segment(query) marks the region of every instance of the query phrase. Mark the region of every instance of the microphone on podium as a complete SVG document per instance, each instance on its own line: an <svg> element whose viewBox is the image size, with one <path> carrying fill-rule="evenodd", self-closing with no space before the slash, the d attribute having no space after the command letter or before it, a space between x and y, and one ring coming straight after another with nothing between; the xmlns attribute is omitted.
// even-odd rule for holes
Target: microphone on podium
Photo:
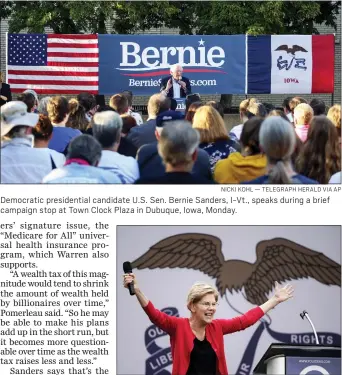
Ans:
<svg viewBox="0 0 342 375"><path fill-rule="evenodd" d="M316 344L319 345L319 342L317 333L315 328L307 312L307 311L304 310L301 314L300 312L300 316L304 321L304 317L305 319L306 317L309 322L313 330L315 336Z"/></svg>
<svg viewBox="0 0 342 375"><path fill-rule="evenodd" d="M123 263L123 270L125 274L128 274L132 273L132 267L130 262L127 261ZM134 284L133 282L132 282L128 284L128 287L130 295L135 295Z"/></svg>

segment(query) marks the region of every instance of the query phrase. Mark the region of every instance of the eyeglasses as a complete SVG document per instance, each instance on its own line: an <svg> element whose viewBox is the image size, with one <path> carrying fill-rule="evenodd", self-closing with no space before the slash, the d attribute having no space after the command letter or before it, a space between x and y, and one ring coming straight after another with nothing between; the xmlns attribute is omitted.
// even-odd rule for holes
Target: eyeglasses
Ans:
<svg viewBox="0 0 342 375"><path fill-rule="evenodd" d="M199 302L199 304L206 307L206 308L210 308L211 306L215 308L216 307L220 304L216 302L215 303L205 302Z"/></svg>

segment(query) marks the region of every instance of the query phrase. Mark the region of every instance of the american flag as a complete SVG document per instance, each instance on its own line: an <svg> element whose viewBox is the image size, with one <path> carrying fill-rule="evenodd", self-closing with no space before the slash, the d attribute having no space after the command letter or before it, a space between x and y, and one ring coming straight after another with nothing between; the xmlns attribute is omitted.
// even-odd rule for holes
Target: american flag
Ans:
<svg viewBox="0 0 342 375"><path fill-rule="evenodd" d="M22 92L27 89L33 89L39 94L76 94L81 92L98 93L98 70L99 60L98 39L97 35L45 34L8 34L7 55L7 79L11 87L12 92Z"/></svg>

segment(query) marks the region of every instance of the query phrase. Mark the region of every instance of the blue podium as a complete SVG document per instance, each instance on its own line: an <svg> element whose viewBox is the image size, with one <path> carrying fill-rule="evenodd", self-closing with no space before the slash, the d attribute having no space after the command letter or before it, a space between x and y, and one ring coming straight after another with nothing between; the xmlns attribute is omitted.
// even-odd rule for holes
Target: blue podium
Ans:
<svg viewBox="0 0 342 375"><path fill-rule="evenodd" d="M255 368L252 374L259 375L341 375L341 347L302 345L280 344L271 344Z"/></svg>

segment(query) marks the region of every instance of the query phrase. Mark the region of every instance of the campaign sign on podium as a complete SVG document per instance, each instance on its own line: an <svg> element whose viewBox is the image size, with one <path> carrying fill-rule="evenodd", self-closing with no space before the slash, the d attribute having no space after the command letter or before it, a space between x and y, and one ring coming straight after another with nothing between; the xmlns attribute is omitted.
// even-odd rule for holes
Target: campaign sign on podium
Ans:
<svg viewBox="0 0 342 375"><path fill-rule="evenodd" d="M175 98L176 102L177 102L177 106L176 111L182 112L185 113L186 107L186 99L184 98Z"/></svg>
<svg viewBox="0 0 342 375"><path fill-rule="evenodd" d="M306 357L286 357L286 374L312 375L341 375L341 362L340 358L328 358Z"/></svg>

